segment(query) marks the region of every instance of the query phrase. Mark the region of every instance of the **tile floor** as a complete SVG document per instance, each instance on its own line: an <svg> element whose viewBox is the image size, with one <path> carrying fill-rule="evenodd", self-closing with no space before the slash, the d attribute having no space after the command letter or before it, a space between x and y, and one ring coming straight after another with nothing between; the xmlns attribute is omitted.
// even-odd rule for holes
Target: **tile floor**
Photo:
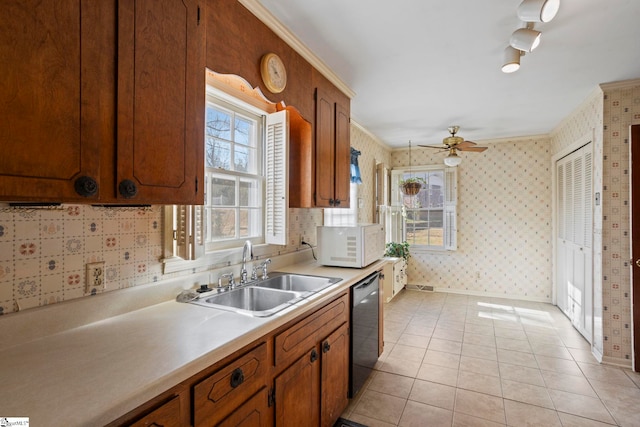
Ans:
<svg viewBox="0 0 640 427"><path fill-rule="evenodd" d="M640 375L625 369L598 364L590 352L589 345L556 307L548 304L516 300L405 290L384 307L385 350L369 380L347 408L342 417L370 426L577 426L640 426Z"/></svg>

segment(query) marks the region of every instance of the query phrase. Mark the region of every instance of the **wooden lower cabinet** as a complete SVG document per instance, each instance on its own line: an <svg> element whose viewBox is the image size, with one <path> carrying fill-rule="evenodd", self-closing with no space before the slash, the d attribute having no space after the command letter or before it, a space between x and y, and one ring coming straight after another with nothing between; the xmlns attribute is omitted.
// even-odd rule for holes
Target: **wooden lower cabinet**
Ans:
<svg viewBox="0 0 640 427"><path fill-rule="evenodd" d="M163 426L167 427L192 426L240 426L247 427L314 426L331 427L347 406L349 363L349 295L345 293L325 305L263 337L113 422L108 426Z"/></svg>
<svg viewBox="0 0 640 427"><path fill-rule="evenodd" d="M321 379L320 390L322 398L321 405L321 414L320 419L322 427L331 427L339 417L348 405L348 394L349 380L348 376L349 368L349 334L348 323L345 323L322 342L321 347Z"/></svg>
<svg viewBox="0 0 640 427"><path fill-rule="evenodd" d="M272 412L268 405L268 389L265 387L236 409L222 421L214 425L221 427L269 427L273 425L273 417Z"/></svg>
<svg viewBox="0 0 640 427"><path fill-rule="evenodd" d="M308 351L275 379L275 412L276 426L300 426L304 425L330 427L335 423L348 404L349 339L347 323L343 323L341 327Z"/></svg>
<svg viewBox="0 0 640 427"><path fill-rule="evenodd" d="M319 371L318 350L314 347L308 351L275 379L275 414L276 426L281 427L290 426L294 427L301 426L317 426L319 422Z"/></svg>

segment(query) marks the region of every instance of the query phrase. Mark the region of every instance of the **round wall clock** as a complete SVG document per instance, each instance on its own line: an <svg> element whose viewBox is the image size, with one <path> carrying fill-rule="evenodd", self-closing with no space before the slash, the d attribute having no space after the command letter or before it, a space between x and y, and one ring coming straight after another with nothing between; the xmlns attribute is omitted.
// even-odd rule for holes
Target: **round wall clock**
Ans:
<svg viewBox="0 0 640 427"><path fill-rule="evenodd" d="M286 70L283 62L279 56L274 53L267 53L262 57L260 66L261 74L264 83L268 90L273 93L279 93L283 91L286 86L287 78Z"/></svg>

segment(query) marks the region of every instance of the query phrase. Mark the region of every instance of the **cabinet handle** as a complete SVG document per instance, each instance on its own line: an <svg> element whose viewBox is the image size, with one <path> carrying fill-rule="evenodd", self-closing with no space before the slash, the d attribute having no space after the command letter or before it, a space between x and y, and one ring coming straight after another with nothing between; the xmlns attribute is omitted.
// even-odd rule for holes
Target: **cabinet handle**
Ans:
<svg viewBox="0 0 640 427"><path fill-rule="evenodd" d="M98 185L95 179L87 176L81 176L75 180L74 184L74 188L77 194L84 197L90 197L95 195L98 191Z"/></svg>
<svg viewBox="0 0 640 427"><path fill-rule="evenodd" d="M334 201L334 204L337 206L339 206L341 202L342 201L338 199Z"/></svg>
<svg viewBox="0 0 640 427"><path fill-rule="evenodd" d="M124 179L126 180L121 181L118 188L121 195L125 198L132 198L136 196L138 191L136 185L133 181Z"/></svg>
<svg viewBox="0 0 640 427"><path fill-rule="evenodd" d="M240 385L244 382L244 376L243 372L241 368L237 368L232 372L230 380L230 384L232 388L235 388Z"/></svg>
<svg viewBox="0 0 640 427"><path fill-rule="evenodd" d="M328 341L324 341L322 349L323 353L327 353L330 349L331 346L330 345Z"/></svg>
<svg viewBox="0 0 640 427"><path fill-rule="evenodd" d="M330 198L329 201L329 203L332 207L335 203L335 200Z"/></svg>
<svg viewBox="0 0 640 427"><path fill-rule="evenodd" d="M311 352L310 359L311 363L315 362L318 358L318 354L315 348Z"/></svg>

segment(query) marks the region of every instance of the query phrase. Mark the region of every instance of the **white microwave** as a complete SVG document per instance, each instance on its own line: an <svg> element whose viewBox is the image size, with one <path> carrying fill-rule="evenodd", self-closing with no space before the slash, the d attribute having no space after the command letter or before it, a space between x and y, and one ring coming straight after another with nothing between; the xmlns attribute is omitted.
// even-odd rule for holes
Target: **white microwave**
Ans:
<svg viewBox="0 0 640 427"><path fill-rule="evenodd" d="M317 232L319 261L320 265L331 266L361 268L369 265L384 256L385 248L385 232L382 224L359 224L354 226L317 226Z"/></svg>

